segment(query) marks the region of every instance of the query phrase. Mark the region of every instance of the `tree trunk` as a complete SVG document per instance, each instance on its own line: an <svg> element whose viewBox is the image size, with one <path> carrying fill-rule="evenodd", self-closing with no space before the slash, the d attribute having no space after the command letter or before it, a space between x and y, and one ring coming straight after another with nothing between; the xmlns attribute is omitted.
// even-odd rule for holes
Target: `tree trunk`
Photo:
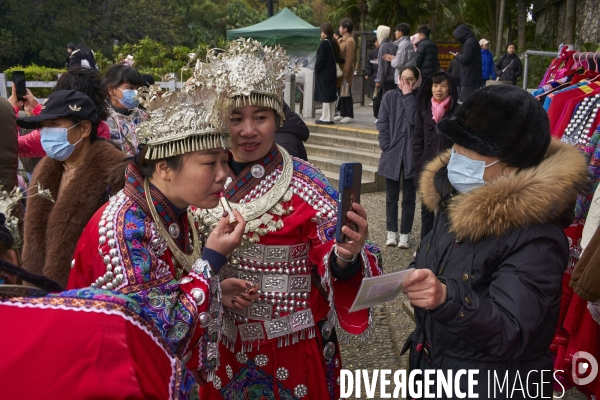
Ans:
<svg viewBox="0 0 600 400"><path fill-rule="evenodd" d="M565 27L564 32L564 40L565 44L571 45L575 44L575 36L576 14L576 0L567 0L566 5Z"/></svg>
<svg viewBox="0 0 600 400"><path fill-rule="evenodd" d="M504 19L506 7L506 0L500 0L499 15L497 29L497 31L496 55L497 55L501 54L502 50L502 45L503 45L502 41L504 24Z"/></svg>
<svg viewBox="0 0 600 400"><path fill-rule="evenodd" d="M519 52L524 52L526 44L526 21L527 15L526 4L525 0L517 0L517 6L518 14L517 18L518 38L518 48Z"/></svg>
<svg viewBox="0 0 600 400"><path fill-rule="evenodd" d="M491 43L490 45L490 49L493 49L494 42L497 35L496 27L497 23L497 19L496 4L497 0L488 0L489 17L490 27L490 37L489 39Z"/></svg>

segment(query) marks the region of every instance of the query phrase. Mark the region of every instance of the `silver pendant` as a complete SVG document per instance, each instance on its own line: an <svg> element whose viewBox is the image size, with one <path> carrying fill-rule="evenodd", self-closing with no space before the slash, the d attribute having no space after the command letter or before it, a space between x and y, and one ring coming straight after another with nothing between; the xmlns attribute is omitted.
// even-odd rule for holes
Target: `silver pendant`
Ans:
<svg viewBox="0 0 600 400"><path fill-rule="evenodd" d="M179 226L175 223L174 223L169 226L169 233L172 238L178 238L179 234L180 234L180 230Z"/></svg>
<svg viewBox="0 0 600 400"><path fill-rule="evenodd" d="M252 176L255 178L261 178L264 176L265 172L264 166L256 164L258 165L256 165L252 166L251 171Z"/></svg>

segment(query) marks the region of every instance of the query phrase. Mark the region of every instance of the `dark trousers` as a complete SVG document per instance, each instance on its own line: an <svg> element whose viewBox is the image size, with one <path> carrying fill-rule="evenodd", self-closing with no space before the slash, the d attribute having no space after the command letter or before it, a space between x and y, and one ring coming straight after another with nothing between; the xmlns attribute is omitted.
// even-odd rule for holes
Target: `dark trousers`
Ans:
<svg viewBox="0 0 600 400"><path fill-rule="evenodd" d="M407 234L411 232L415 215L416 199L416 191L414 179L406 179L402 170L398 181L386 178L386 223L387 231L398 232L398 204L400 191L402 186L402 209L400 233Z"/></svg>
<svg viewBox="0 0 600 400"><path fill-rule="evenodd" d="M461 101L464 102L471 96L480 88L475 85L472 85L468 86L462 85L461 90Z"/></svg>
<svg viewBox="0 0 600 400"><path fill-rule="evenodd" d="M350 89L350 96L346 97L339 97L339 102L338 100L340 115L341 117L345 117L354 118L353 107L353 101L351 91L351 87Z"/></svg>
<svg viewBox="0 0 600 400"><path fill-rule="evenodd" d="M421 204L421 219L422 223L421 234L421 239L423 239L433 228L435 218L435 214L431 211L426 208L424 204Z"/></svg>
<svg viewBox="0 0 600 400"><path fill-rule="evenodd" d="M377 88L378 93L377 94L377 95L373 97L373 114L376 119L378 117L378 113L380 108L383 95L383 91L379 88Z"/></svg>

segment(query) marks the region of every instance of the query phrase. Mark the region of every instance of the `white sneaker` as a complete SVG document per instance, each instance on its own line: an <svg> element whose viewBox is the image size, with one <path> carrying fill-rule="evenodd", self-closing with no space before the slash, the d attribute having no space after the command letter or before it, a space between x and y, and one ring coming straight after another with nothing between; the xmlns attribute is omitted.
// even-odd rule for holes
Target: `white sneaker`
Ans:
<svg viewBox="0 0 600 400"><path fill-rule="evenodd" d="M347 123L353 123L354 121L354 119L349 117L345 117L343 118L338 122L346 124Z"/></svg>
<svg viewBox="0 0 600 400"><path fill-rule="evenodd" d="M367 105L369 106L373 106L373 102L371 102Z"/></svg>
<svg viewBox="0 0 600 400"><path fill-rule="evenodd" d="M399 238L398 248L404 249L408 249L410 247L409 242L410 234L400 234L400 240Z"/></svg>
<svg viewBox="0 0 600 400"><path fill-rule="evenodd" d="M334 121L340 121L344 118L342 117L338 115L339 116L335 116L334 119Z"/></svg>
<svg viewBox="0 0 600 400"><path fill-rule="evenodd" d="M377 124L378 120L379 119L375 119L374 122L374 124Z"/></svg>
<svg viewBox="0 0 600 400"><path fill-rule="evenodd" d="M386 246L395 246L397 245L396 238L396 232L388 231L387 234Z"/></svg>

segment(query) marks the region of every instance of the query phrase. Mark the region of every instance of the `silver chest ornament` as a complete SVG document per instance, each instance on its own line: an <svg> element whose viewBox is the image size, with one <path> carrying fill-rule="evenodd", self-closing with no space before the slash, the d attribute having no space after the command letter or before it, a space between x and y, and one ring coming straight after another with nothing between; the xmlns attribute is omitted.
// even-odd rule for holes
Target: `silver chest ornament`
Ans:
<svg viewBox="0 0 600 400"><path fill-rule="evenodd" d="M251 173L253 177L259 179L263 177L265 173L265 168L261 165L258 164L251 167Z"/></svg>

